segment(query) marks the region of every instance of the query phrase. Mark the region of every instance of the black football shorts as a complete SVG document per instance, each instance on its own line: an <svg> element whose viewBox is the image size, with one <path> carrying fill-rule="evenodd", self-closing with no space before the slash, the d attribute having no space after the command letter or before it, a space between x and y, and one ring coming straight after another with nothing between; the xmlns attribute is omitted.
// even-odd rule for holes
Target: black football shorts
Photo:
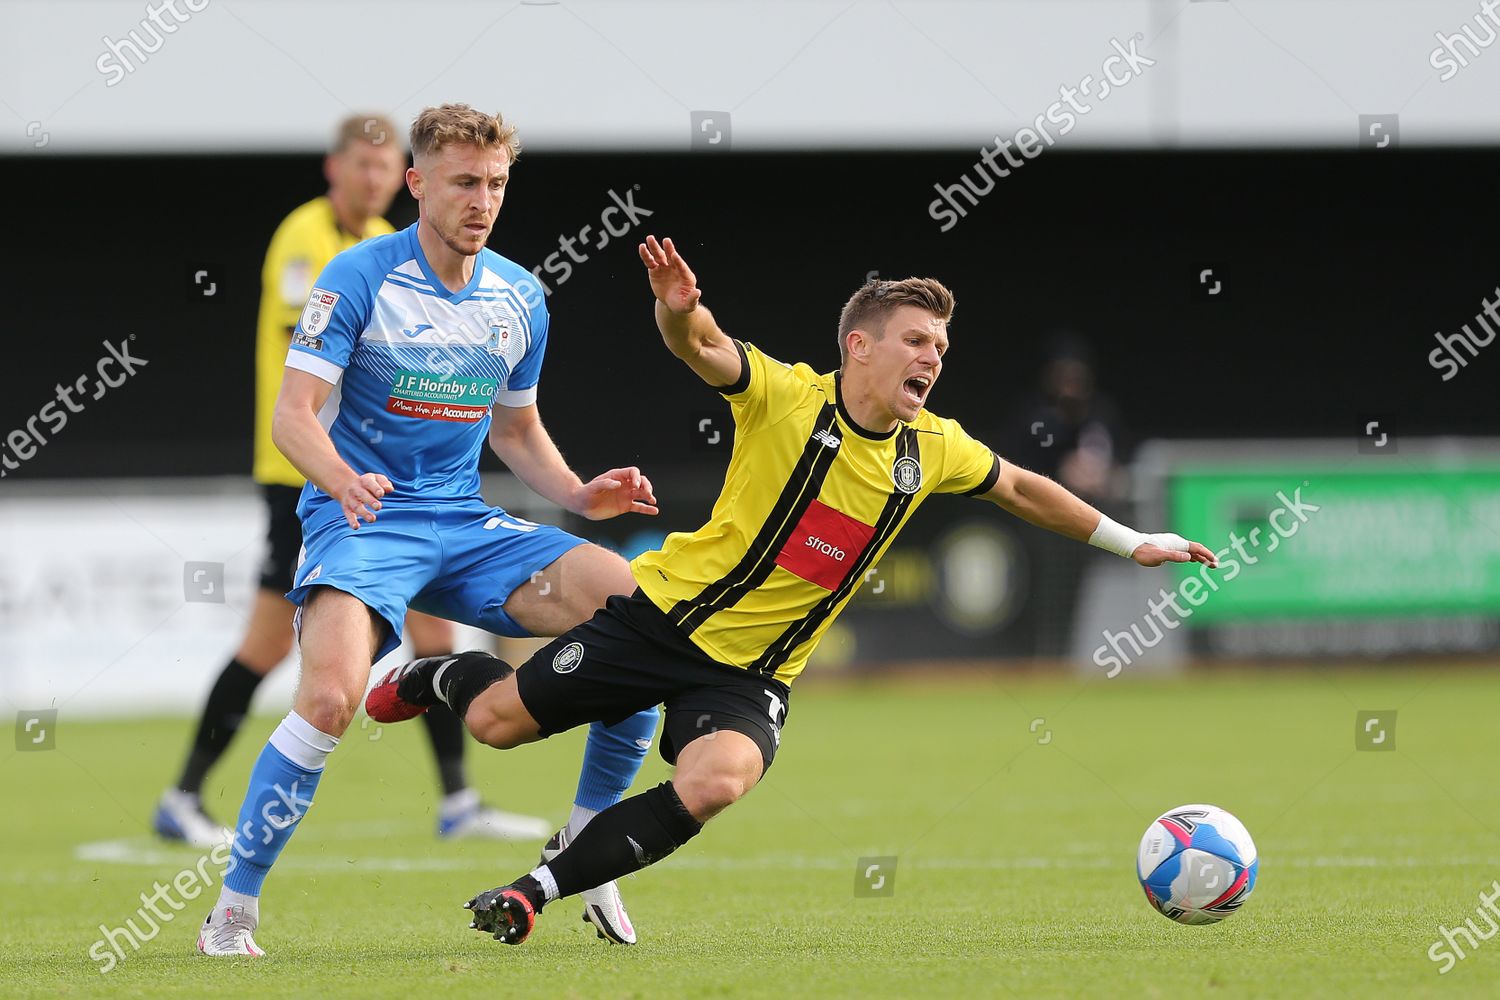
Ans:
<svg viewBox="0 0 1500 1000"><path fill-rule="evenodd" d="M675 764L678 752L693 740L725 730L741 733L757 743L766 769L774 759L789 706L789 689L783 682L710 659L639 590L631 597L615 596L594 617L547 644L516 671L519 696L545 737L597 720L610 726L659 703L667 710L659 751L668 764Z"/></svg>
<svg viewBox="0 0 1500 1000"><path fill-rule="evenodd" d="M261 484L260 488L265 501L269 517L266 544L266 554L261 567L259 587L282 595L291 589L301 550L303 538L302 525L296 511L302 488L275 484Z"/></svg>

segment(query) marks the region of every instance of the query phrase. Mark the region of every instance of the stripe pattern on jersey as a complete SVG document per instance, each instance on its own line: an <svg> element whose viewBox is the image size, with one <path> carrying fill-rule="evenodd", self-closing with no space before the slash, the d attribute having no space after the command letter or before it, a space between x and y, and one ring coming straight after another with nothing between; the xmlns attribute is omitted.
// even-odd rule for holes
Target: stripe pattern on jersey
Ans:
<svg viewBox="0 0 1500 1000"><path fill-rule="evenodd" d="M874 534L850 567L840 585L826 596L802 619L794 623L772 642L747 669L765 676L774 676L800 646L811 638L822 624L863 579L876 555L897 531L910 508L915 494L897 490L894 486L876 522ZM896 442L896 463L908 457L920 462L917 432L911 427L903 426Z"/></svg>
<svg viewBox="0 0 1500 1000"><path fill-rule="evenodd" d="M828 401L819 411L805 447L773 508L738 564L695 597L679 601L669 612L669 619L689 636L714 614L732 607L767 579L775 566L775 559L818 494L843 442L835 405Z"/></svg>

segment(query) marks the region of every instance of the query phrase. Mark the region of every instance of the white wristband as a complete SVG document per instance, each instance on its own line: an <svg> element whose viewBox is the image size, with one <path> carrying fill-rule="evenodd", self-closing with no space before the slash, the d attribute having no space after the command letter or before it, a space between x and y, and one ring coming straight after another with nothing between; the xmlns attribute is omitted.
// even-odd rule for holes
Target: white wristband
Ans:
<svg viewBox="0 0 1500 1000"><path fill-rule="evenodd" d="M1118 523L1102 513L1098 525L1089 539L1088 544L1128 558L1142 542L1146 541L1146 536L1142 533Z"/></svg>
<svg viewBox="0 0 1500 1000"><path fill-rule="evenodd" d="M1119 524L1106 515L1101 514L1100 522L1089 539L1089 544L1125 557L1129 558L1142 543L1149 543L1170 551L1189 552L1189 543L1183 536L1168 532L1146 534Z"/></svg>

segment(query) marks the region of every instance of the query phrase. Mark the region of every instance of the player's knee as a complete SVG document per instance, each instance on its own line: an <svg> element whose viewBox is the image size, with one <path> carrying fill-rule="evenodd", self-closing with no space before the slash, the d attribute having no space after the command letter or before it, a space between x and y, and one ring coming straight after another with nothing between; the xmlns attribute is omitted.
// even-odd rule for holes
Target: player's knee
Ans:
<svg viewBox="0 0 1500 1000"><path fill-rule="evenodd" d="M505 691L499 683L482 692L469 706L463 720L471 735L482 744L498 749L508 749L536 739L534 724L528 728L524 712L517 710L515 698L505 698Z"/></svg>
<svg viewBox="0 0 1500 1000"><path fill-rule="evenodd" d="M691 774L674 778L673 785L686 808L699 822L703 822L732 805L744 796L755 783L753 778L735 769L726 769Z"/></svg>
<svg viewBox="0 0 1500 1000"><path fill-rule="evenodd" d="M321 687L301 693L297 700L299 713L314 727L321 732L336 737L340 736L347 730L362 700L360 693L354 693L334 687Z"/></svg>
<svg viewBox="0 0 1500 1000"><path fill-rule="evenodd" d="M529 741L518 721L485 709L476 704L469 709L464 721L472 736L481 743L496 749L510 749Z"/></svg>

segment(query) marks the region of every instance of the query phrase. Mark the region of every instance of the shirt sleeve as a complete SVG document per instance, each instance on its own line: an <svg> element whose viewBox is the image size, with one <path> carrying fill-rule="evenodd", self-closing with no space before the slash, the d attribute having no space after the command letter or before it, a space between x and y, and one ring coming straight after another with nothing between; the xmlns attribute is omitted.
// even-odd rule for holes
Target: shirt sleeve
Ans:
<svg viewBox="0 0 1500 1000"><path fill-rule="evenodd" d="M797 375L795 369L763 353L752 344L735 340L742 364L740 377L731 385L716 387L729 403L737 427L747 429L764 420L766 414L785 410L807 390L807 381Z"/></svg>
<svg viewBox="0 0 1500 1000"><path fill-rule="evenodd" d="M537 401L539 378L544 358L550 322L550 316L543 302L533 309L531 317L531 336L525 353L508 376L505 386L496 393L495 403L518 408L533 405Z"/></svg>
<svg viewBox="0 0 1500 1000"><path fill-rule="evenodd" d="M294 328L310 293L313 277L313 255L298 227L294 224L283 223L271 240L262 269L262 283L264 291L262 305L274 328L290 331Z"/></svg>
<svg viewBox="0 0 1500 1000"><path fill-rule="evenodd" d="M335 257L324 269L315 282L295 328L286 361L286 366L310 373L332 384L337 384L371 316L373 304L373 290L351 251Z"/></svg>
<svg viewBox="0 0 1500 1000"><path fill-rule="evenodd" d="M994 487L1000 472L1000 459L986 446L969 435L956 420L942 419L945 448L944 477L934 492L949 493L971 496L985 493Z"/></svg>

